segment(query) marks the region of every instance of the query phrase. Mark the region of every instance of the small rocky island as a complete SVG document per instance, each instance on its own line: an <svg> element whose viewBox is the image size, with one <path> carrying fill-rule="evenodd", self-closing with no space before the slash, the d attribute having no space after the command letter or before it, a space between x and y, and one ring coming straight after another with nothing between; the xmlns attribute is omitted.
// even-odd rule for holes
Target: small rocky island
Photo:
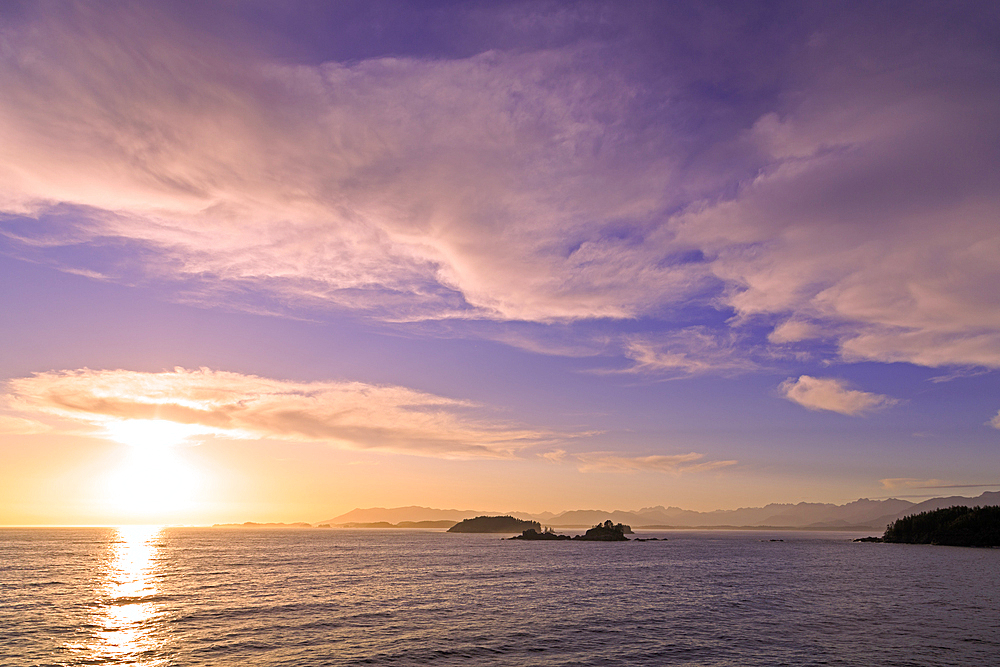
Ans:
<svg viewBox="0 0 1000 667"><path fill-rule="evenodd" d="M518 519L509 516L480 516L470 519L466 519L448 529L450 533L516 533L531 530L541 533L541 525L536 521L527 521Z"/></svg>
<svg viewBox="0 0 1000 667"><path fill-rule="evenodd" d="M567 540L590 541L629 541L625 534L632 533L631 528L624 524L613 524L609 519L602 524L599 524L586 531L585 535L578 535L572 538L566 535L555 534L550 528L542 532L534 528L524 530L521 535L509 538L515 540Z"/></svg>
<svg viewBox="0 0 1000 667"><path fill-rule="evenodd" d="M898 519L890 524L882 537L868 537L855 540L855 542L877 542L982 547L1000 547L1000 506L987 506L970 508L965 506L954 506L908 516Z"/></svg>
<svg viewBox="0 0 1000 667"><path fill-rule="evenodd" d="M574 539L567 535L559 534L555 533L550 527L541 532L537 531L533 528L531 528L523 531L521 535L515 536L507 539L514 540L529 540L536 541L553 540L557 541L562 540L569 540Z"/></svg>

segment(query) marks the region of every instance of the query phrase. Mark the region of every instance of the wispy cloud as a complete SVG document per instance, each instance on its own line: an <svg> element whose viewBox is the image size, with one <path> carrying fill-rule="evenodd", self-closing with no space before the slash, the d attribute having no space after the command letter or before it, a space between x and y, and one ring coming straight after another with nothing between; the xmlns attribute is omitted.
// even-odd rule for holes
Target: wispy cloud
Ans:
<svg viewBox="0 0 1000 667"><path fill-rule="evenodd" d="M977 376L986 374L990 372L987 368L958 368L946 374L929 378L929 382L938 383L949 382L958 379Z"/></svg>
<svg viewBox="0 0 1000 667"><path fill-rule="evenodd" d="M940 480L936 479L904 478L886 478L879 480L881 485L888 490L939 488L944 483Z"/></svg>
<svg viewBox="0 0 1000 667"><path fill-rule="evenodd" d="M33 224L20 238L28 244L98 244L113 239L147 254L141 271L160 279L182 276L269 293L299 305L322 304L361 309L390 320L457 317L534 320L586 317L629 317L655 303L685 294L708 274L696 264L656 267L660 250L635 244L664 205L662 183L669 182L677 159L642 148L646 140L622 125L635 94L634 83L611 71L596 73L584 65L600 56L585 47L519 53L492 52L453 61L386 58L305 67L236 59L219 44L202 43L165 18L111 8L109 14L78 7L69 21L50 16L23 33L12 31L0 75L6 93L0 105L5 131L3 209L47 221L54 203L77 207L59 226Z"/></svg>
<svg viewBox="0 0 1000 667"><path fill-rule="evenodd" d="M695 326L657 336L628 337L624 343L624 355L634 363L624 369L616 370L601 370L596 372L606 373L646 374L664 378L679 378L710 373L714 374L731 375L757 370L761 367L750 358L750 351L740 344L741 340L734 332L728 331L720 333L703 326Z"/></svg>
<svg viewBox="0 0 1000 667"><path fill-rule="evenodd" d="M179 368L169 372L147 373L123 370L81 370L41 373L8 381L7 404L38 421L51 416L77 424L103 425L124 420L158 420L197 427L206 432L237 438L261 438L327 442L336 446L451 458L480 457L509 458L525 447L558 441L559 437L549 432L520 428L484 418L478 405L400 387L349 382L295 382L207 369L187 370Z"/></svg>
<svg viewBox="0 0 1000 667"><path fill-rule="evenodd" d="M974 484L950 484L938 479L902 478L888 478L879 480L883 487L889 490L906 489L954 489L977 488L1000 487L1000 483Z"/></svg>
<svg viewBox="0 0 1000 667"><path fill-rule="evenodd" d="M1000 429L1000 411L987 423L993 427L993 428Z"/></svg>
<svg viewBox="0 0 1000 667"><path fill-rule="evenodd" d="M579 467L582 472L658 472L676 474L702 472L734 465L738 461L730 460L703 461L705 455L693 452L685 454L671 455L628 456L614 452L589 452L573 454L573 457L579 461Z"/></svg>
<svg viewBox="0 0 1000 667"><path fill-rule="evenodd" d="M701 71L648 75L648 64L593 38L553 48L520 48L449 58L380 58L298 65L240 52L178 24L149 5L78 6L6 28L0 62L0 201L6 239L25 255L62 248L66 269L107 279L163 281L183 299L256 310L268 298L293 311L341 307L399 323L438 318L536 322L657 317L670 307L724 308L748 322L757 315L781 322L768 338L777 346L828 335L843 359L1000 368L1000 188L997 176L1000 117L993 47L975 38L929 40L918 53L906 42L869 38L877 23L856 15L821 36L783 37L797 53L770 108L749 110L697 99ZM629 346L635 372L690 375L707 369L751 370L753 366L720 348L712 357L649 337ZM747 63L736 80L774 80L775 72L753 70L758 60L738 51L755 40L731 39L724 62ZM705 119L730 113L718 126ZM580 349L570 341L555 351Z"/></svg>
<svg viewBox="0 0 1000 667"><path fill-rule="evenodd" d="M541 458L553 463L559 463L565 460L567 456L567 451L560 449L549 451L540 454Z"/></svg>
<svg viewBox="0 0 1000 667"><path fill-rule="evenodd" d="M0 415L0 434L7 435L26 435L44 433L50 431L51 427L39 421L8 415Z"/></svg>
<svg viewBox="0 0 1000 667"><path fill-rule="evenodd" d="M787 399L811 410L832 411L851 416L856 416L882 409L898 403L898 400L888 396L851 389L847 385L843 380L832 378L819 378L803 375L796 379L788 379L779 386L780 393Z"/></svg>

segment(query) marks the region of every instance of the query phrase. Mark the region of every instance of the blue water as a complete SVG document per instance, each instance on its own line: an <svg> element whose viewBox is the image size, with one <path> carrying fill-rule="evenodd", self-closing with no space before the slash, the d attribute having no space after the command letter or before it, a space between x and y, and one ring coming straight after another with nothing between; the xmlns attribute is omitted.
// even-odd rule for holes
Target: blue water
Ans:
<svg viewBox="0 0 1000 667"><path fill-rule="evenodd" d="M64 529L0 529L0 665L735 665L1000 665L1000 550L852 543L850 534L743 531L684 531L653 533L670 541L637 543L503 542L496 536L401 530Z"/></svg>

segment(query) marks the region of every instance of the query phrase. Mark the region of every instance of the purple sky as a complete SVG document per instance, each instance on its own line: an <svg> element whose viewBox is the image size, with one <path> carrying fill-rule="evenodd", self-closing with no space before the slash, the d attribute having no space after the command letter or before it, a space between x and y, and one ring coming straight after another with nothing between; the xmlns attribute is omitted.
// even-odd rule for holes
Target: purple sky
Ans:
<svg viewBox="0 0 1000 667"><path fill-rule="evenodd" d="M530 511L671 505L707 510L753 504L927 495L928 487L1000 484L1000 11L995 3L642 3L446 2L28 3L0 7L0 381L1 523L132 520L311 520L359 506L412 504ZM202 484L184 508L149 502L149 512L128 514L102 494L101 480L160 426L173 453Z"/></svg>

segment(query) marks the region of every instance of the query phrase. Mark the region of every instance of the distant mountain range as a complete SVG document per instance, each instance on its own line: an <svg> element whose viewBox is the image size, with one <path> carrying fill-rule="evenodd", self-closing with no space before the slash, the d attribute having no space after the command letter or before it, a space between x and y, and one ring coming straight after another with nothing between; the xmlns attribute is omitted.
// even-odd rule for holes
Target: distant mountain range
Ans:
<svg viewBox="0 0 1000 667"><path fill-rule="evenodd" d="M762 507L700 512L673 507L656 506L633 511L573 510L560 513L529 514L522 512L493 512L470 510L437 509L415 506L392 508L355 509L347 513L318 523L340 526L351 524L387 522L392 523L424 521L459 521L481 515L510 515L520 519L537 521L547 526L568 528L589 527L609 519L613 522L628 524L634 528L651 527L769 527L827 529L869 529L881 531L892 521L907 515L958 505L1000 505L1000 491L985 492L977 497L952 496L935 498L918 503L900 499L873 500L862 499L843 505L821 503L771 504Z"/></svg>
<svg viewBox="0 0 1000 667"><path fill-rule="evenodd" d="M471 510L437 509L415 506L408 507L355 509L339 516L316 523L335 525L385 522L395 524L402 522L433 521L440 521L447 520L457 522L483 514L481 511Z"/></svg>

